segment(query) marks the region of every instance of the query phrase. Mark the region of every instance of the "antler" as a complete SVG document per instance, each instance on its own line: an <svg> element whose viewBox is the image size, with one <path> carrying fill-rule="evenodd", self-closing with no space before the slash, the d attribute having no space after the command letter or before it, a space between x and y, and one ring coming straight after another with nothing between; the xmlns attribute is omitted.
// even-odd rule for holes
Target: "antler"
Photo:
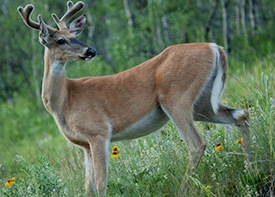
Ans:
<svg viewBox="0 0 275 197"><path fill-rule="evenodd" d="M59 29L67 28L66 23L67 21L73 17L73 15L74 15L83 8L85 4L81 1L80 1L75 4L71 1L68 1L67 4L67 12L63 15L61 19L60 20L56 14L52 14L52 16L56 24L57 24Z"/></svg>
<svg viewBox="0 0 275 197"><path fill-rule="evenodd" d="M17 9L20 14L20 15L27 26L34 29L39 29L40 27L39 23L36 22L31 19L30 18L30 14L31 16L33 9L34 11L34 6L30 4L26 5L24 9L22 6L17 7L19 8Z"/></svg>
<svg viewBox="0 0 275 197"><path fill-rule="evenodd" d="M31 28L38 30L40 29L40 24L37 22L33 21L30 17L34 9L34 6L31 4L29 4L24 7L26 8L24 8L21 6L17 7L19 8L17 9L20 14L21 17L26 25ZM47 26L47 27L50 32L54 32L55 30L55 29L48 25ZM42 22L43 21L41 15L39 18L39 22Z"/></svg>

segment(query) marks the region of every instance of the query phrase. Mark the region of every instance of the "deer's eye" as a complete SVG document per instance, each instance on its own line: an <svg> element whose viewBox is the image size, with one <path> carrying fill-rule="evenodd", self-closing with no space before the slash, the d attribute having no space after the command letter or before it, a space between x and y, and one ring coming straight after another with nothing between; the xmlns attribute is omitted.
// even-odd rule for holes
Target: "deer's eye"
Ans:
<svg viewBox="0 0 275 197"><path fill-rule="evenodd" d="M66 43L66 40L64 39L61 39L57 40L57 43L60 45L62 45Z"/></svg>

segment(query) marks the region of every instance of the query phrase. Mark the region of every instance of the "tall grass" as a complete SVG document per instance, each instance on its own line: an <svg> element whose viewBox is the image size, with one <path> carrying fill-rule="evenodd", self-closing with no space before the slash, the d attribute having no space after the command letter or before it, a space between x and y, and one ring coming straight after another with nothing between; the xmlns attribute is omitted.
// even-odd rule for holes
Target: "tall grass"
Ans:
<svg viewBox="0 0 275 197"><path fill-rule="evenodd" d="M227 85L223 98L227 105L249 109L251 117L251 145L253 157L253 161L250 165L245 162L241 149L241 144L235 144L236 140L241 138L240 132L234 126L224 126L209 124L196 123L197 127L207 144L206 150L199 166L193 173L189 175L188 196L266 196L274 194L275 174L274 170L275 160L275 79L274 58L270 57L264 60L258 61L250 68L243 65L233 73L229 74ZM47 113L36 111L28 100L18 98L15 106L2 105L0 117L1 124L0 179L0 196L84 196L84 171L82 150L68 143L58 132L53 120ZM173 125L169 123L157 133L136 140L114 143L110 146L119 145L121 158L110 159L107 196L176 196L188 163L188 154L184 143L179 137ZM4 183L12 177L16 177L15 184L9 188L5 187ZM220 142L225 148L221 151L215 151L214 146Z"/></svg>

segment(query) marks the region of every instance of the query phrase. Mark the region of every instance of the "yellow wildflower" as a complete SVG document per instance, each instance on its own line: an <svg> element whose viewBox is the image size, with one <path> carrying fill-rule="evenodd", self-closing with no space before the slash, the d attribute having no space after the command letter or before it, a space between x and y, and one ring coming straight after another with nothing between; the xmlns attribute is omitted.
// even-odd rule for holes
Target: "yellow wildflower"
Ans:
<svg viewBox="0 0 275 197"><path fill-rule="evenodd" d="M118 152L119 151L119 147L117 145L112 148L112 152Z"/></svg>
<svg viewBox="0 0 275 197"><path fill-rule="evenodd" d="M8 180L5 184L5 187L9 187L13 186L13 185L15 182L15 177L13 177L13 178Z"/></svg>
<svg viewBox="0 0 275 197"><path fill-rule="evenodd" d="M119 148L117 145L113 147L112 150L111 158L119 158L120 156L119 152Z"/></svg>
<svg viewBox="0 0 275 197"><path fill-rule="evenodd" d="M116 152L112 152L111 158L119 158L120 156L120 154Z"/></svg>
<svg viewBox="0 0 275 197"><path fill-rule="evenodd" d="M237 139L235 143L236 144L242 143L244 139L242 138L238 139Z"/></svg>
<svg viewBox="0 0 275 197"><path fill-rule="evenodd" d="M221 143L217 144L215 147L215 151L219 151L223 150L224 147L223 147Z"/></svg>
<svg viewBox="0 0 275 197"><path fill-rule="evenodd" d="M228 103L226 99L223 99L221 100L222 104L227 104Z"/></svg>

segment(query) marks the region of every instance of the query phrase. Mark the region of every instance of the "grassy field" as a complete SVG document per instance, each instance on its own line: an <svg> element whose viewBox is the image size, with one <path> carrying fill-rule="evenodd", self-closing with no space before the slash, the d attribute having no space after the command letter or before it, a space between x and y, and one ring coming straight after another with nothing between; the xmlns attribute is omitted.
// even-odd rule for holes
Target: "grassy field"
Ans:
<svg viewBox="0 0 275 197"><path fill-rule="evenodd" d="M234 65L234 71L230 70L227 81L227 86L222 100L226 105L249 109L251 117L251 142L253 158L253 163L249 165L245 163L240 144L235 143L241 136L239 131L235 127L196 123L197 128L207 143L207 147L199 167L189 178L188 196L271 196L275 195L275 90L275 61L274 56L263 60L258 60L252 65ZM1 135L0 142L0 196L67 196L71 197L84 196L84 180L83 155L81 150L67 142L59 132L50 115L44 111L40 111L33 106L31 99L23 98L18 94L14 107L7 103L1 105L0 124L0 131ZM120 158L110 159L107 195L112 197L125 196L176 196L188 163L188 156L185 145L181 140L172 124L169 123L157 133L139 139L111 144L110 149L115 145L119 146ZM7 180L16 177L14 184L10 187L5 186ZM219 143L223 143L223 150L217 151L213 148Z"/></svg>

